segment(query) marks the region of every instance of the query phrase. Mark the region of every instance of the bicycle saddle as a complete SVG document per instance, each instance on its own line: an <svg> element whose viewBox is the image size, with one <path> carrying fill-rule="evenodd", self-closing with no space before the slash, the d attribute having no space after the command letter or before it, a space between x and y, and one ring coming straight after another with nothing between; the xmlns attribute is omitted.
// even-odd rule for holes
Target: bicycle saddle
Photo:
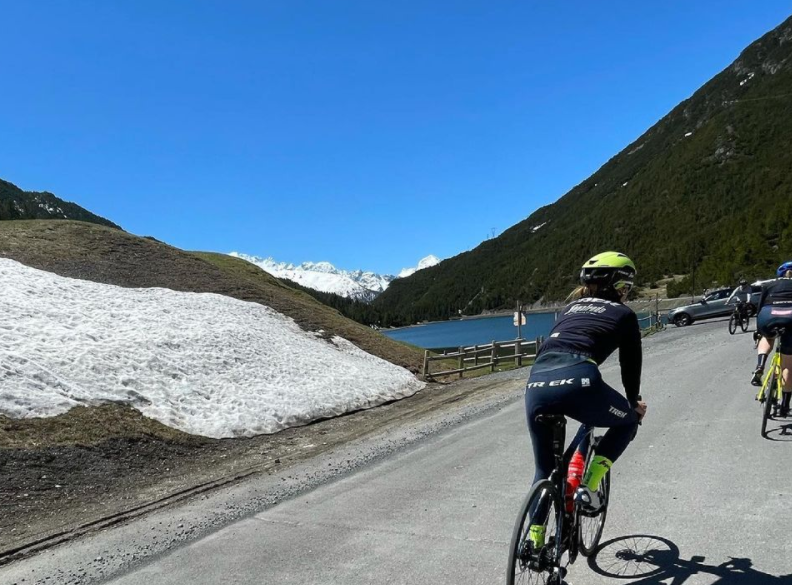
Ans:
<svg viewBox="0 0 792 585"><path fill-rule="evenodd" d="M539 423L544 424L551 426L559 425L563 425L566 423L566 419L564 415L559 415L541 414L536 416L535 420Z"/></svg>

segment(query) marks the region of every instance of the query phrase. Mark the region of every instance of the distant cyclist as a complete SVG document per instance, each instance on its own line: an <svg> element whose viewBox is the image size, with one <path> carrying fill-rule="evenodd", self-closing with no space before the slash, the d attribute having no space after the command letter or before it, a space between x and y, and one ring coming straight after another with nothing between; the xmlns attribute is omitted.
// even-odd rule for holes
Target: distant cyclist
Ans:
<svg viewBox="0 0 792 585"><path fill-rule="evenodd" d="M541 345L526 388L526 413L535 459L535 482L548 477L554 468L552 429L535 421L538 414L566 415L586 425L608 428L599 445L574 498L586 509L593 512L602 506L602 495L599 490L601 480L634 437L638 423L646 411L646 404L638 401L642 366L641 333L635 313L622 303L633 286L636 271L633 263L626 255L615 252L606 252L593 257L583 265L580 275L581 285L569 297L575 300L565 307L546 341ZM627 399L603 381L598 366L618 348L622 379ZM544 525L535 517L528 532L535 547L544 546Z"/></svg>
<svg viewBox="0 0 792 585"><path fill-rule="evenodd" d="M742 317L748 314L748 307L751 299L752 291L751 287L745 279L740 279L738 286L731 293L726 302L727 305L732 304L733 300L736 305Z"/></svg>
<svg viewBox="0 0 792 585"><path fill-rule="evenodd" d="M785 331L780 339L782 359L782 367L783 395L780 414L785 417L789 414L792 385L790 378L790 370L792 366L792 260L781 265L777 270L777 279L764 284L762 288L757 319L757 329L763 336L759 343L757 350L757 366L753 374L751 383L756 386L761 386L765 366L768 355L772 352L775 339L772 335L773 329L777 327L784 327Z"/></svg>

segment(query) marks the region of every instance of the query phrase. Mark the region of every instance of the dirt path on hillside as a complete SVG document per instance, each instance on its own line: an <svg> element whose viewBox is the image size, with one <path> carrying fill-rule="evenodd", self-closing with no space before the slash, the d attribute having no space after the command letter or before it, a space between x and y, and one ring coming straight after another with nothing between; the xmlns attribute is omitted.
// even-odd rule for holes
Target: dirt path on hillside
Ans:
<svg viewBox="0 0 792 585"><path fill-rule="evenodd" d="M274 473L358 439L378 435L396 427L425 422L457 409L515 396L529 374L527 369L510 371L447 384L432 384L412 397L367 410L268 435L239 439L211 440L178 433L142 416L127 406L112 405L76 410L57 418L17 421L0 417L0 564L33 551L53 541L103 526L85 526L118 514L121 521L135 514L144 513L152 503L165 499L167 504L180 495L194 495L196 486L211 488L257 474ZM113 437L102 437L110 429Z"/></svg>

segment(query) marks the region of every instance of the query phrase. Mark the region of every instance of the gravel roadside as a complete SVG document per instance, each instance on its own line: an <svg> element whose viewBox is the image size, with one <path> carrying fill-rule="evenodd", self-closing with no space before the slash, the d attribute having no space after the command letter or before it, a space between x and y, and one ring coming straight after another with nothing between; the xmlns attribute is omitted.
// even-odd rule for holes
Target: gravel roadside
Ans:
<svg viewBox="0 0 792 585"><path fill-rule="evenodd" d="M443 384L432 383L414 396L375 408L268 435L242 439L209 440L159 428L130 408L113 405L84 410L72 415L68 425L83 428L91 424L116 429L114 437L86 444L68 444L68 437L55 446L39 446L42 433L53 434L52 426L31 430L31 421L0 420L0 563L28 555L57 542L104 526L90 524L118 515L124 520L147 512L154 502L172 503L201 485L211 489L255 476L283 473L294 466L355 441L383 435L397 428L440 427L451 423L448 415L467 416L518 397L529 370L525 368ZM26 435L25 447L2 448L4 438ZM59 425L48 418L47 425Z"/></svg>

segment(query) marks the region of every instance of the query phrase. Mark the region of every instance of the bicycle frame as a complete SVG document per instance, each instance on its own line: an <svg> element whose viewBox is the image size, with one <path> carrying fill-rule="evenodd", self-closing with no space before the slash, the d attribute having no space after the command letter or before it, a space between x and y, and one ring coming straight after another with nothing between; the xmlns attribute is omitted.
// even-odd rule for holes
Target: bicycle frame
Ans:
<svg viewBox="0 0 792 585"><path fill-rule="evenodd" d="M782 399L783 386L781 366L781 362L780 341L772 358L770 367L764 378L763 383L756 397L757 401L762 401L769 392L776 391L776 399L780 402ZM770 383L775 378L775 389L769 389Z"/></svg>
<svg viewBox="0 0 792 585"><path fill-rule="evenodd" d="M553 449L555 461L555 466L548 479L555 487L563 502L566 494L567 474L569 464L576 450L580 449L585 461L589 460L590 451L594 448L597 439L593 437L595 427L581 424L575 436L564 451L566 420L562 425L554 426L553 441ZM573 542L577 531L578 514L576 510L570 514L564 510L557 518L556 534L558 537L555 544L556 548L556 558L560 559L564 552L570 550L572 555L576 555L577 542ZM564 545L569 541L569 546Z"/></svg>

